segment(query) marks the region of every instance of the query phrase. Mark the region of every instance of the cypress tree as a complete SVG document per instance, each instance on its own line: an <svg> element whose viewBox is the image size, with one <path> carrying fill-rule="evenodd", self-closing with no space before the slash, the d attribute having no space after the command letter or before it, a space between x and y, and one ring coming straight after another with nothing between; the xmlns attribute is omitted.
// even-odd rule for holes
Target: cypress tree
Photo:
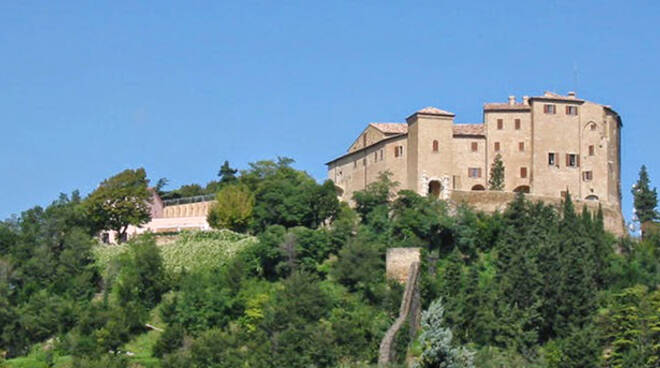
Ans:
<svg viewBox="0 0 660 368"><path fill-rule="evenodd" d="M491 167L489 182L488 181L489 186L489 190L500 191L504 190L504 180L505 168L500 154L497 154L494 159L493 163Z"/></svg>
<svg viewBox="0 0 660 368"><path fill-rule="evenodd" d="M593 240L587 236L583 223L578 217L575 212L570 193L567 193L563 206L563 217L560 223L560 269L561 278L558 296L558 315L555 322L555 331L562 336L567 336L573 328L579 328L585 325L595 307L595 293L596 287L593 272L595 266L593 262Z"/></svg>
<svg viewBox="0 0 660 368"><path fill-rule="evenodd" d="M655 209L658 203L657 196L657 192L655 186L652 190L650 187L650 180L647 171L646 166L642 165L639 174L639 179L632 189L632 193L634 198L634 204L636 219L642 224L648 221L652 221L658 218L658 214Z"/></svg>

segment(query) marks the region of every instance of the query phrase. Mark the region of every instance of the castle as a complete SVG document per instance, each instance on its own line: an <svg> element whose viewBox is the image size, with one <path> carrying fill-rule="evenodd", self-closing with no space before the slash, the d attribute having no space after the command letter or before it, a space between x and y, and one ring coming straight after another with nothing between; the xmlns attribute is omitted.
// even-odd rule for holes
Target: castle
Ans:
<svg viewBox="0 0 660 368"><path fill-rule="evenodd" d="M483 108L483 122L478 124L455 124L453 113L432 107L421 109L407 118L405 123L370 123L349 147L348 152L327 163L329 177L337 186L340 199L351 202L353 192L364 189L369 183L376 181L382 172L390 171L393 180L399 183L398 189L410 189L420 194L457 202L466 202L482 210L490 211L503 208L516 192L528 193L530 197L558 204L568 191L577 202L592 208L602 206L606 217L606 228L617 234L623 234L623 218L621 214L620 161L621 118L611 107L580 99L573 92L563 95L547 92L541 96L525 97L519 102L511 95L505 103L486 103ZM499 153L504 164L504 189L500 192L488 191L488 181L492 163Z"/></svg>

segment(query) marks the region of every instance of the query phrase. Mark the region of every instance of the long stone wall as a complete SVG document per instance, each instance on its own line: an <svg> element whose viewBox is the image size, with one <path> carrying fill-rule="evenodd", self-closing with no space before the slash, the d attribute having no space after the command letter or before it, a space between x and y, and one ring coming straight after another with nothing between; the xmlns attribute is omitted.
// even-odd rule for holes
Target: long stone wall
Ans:
<svg viewBox="0 0 660 368"><path fill-rule="evenodd" d="M379 348L379 353L378 366L385 367L394 360L394 350L392 346L395 340L397 334L407 321L409 322L410 334L414 337L419 326L420 306L420 295L418 287L418 282L420 274L420 262L413 262L410 266L406 285L401 303L399 315L393 324L388 330L381 341Z"/></svg>
<svg viewBox="0 0 660 368"><path fill-rule="evenodd" d="M512 192L490 191L463 191L453 190L450 194L450 202L456 205L464 203L476 209L486 212L502 211L506 208L507 204L515 198L516 194ZM625 224L620 209L609 204L601 203L604 217L604 225L606 230L620 237L625 234ZM548 204L559 207L561 204L561 199L552 197L541 196L526 194L526 198L532 201L541 201ZM581 211L585 204L590 211L597 211L599 206L599 201L591 201L579 200L573 199L577 211Z"/></svg>

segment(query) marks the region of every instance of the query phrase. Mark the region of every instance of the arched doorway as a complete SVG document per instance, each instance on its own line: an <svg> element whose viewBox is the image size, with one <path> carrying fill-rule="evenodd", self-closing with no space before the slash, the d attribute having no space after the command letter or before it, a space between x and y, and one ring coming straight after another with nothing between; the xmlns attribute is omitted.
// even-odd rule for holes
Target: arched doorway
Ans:
<svg viewBox="0 0 660 368"><path fill-rule="evenodd" d="M513 191L517 193L530 193L530 187L527 185L522 185L517 187L513 190Z"/></svg>
<svg viewBox="0 0 660 368"><path fill-rule="evenodd" d="M440 194L442 190L442 185L439 181L435 180L433 180L429 182L428 189L428 195L434 198L439 198Z"/></svg>
<svg viewBox="0 0 660 368"><path fill-rule="evenodd" d="M339 186L335 185L335 189L337 197L342 198L344 194L344 189Z"/></svg>
<svg viewBox="0 0 660 368"><path fill-rule="evenodd" d="M470 189L473 191L484 191L485 189L486 188L482 185L479 184L475 185Z"/></svg>

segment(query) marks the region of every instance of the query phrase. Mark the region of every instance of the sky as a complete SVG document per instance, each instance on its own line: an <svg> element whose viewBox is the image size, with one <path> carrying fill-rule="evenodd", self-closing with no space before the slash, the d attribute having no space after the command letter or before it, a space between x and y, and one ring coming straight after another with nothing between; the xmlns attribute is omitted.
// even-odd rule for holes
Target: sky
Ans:
<svg viewBox="0 0 660 368"><path fill-rule="evenodd" d="M213 180L224 159L241 170L251 162L285 156L296 159L295 166L321 181L327 176L324 163L344 152L368 122L401 122L420 107L433 106L454 112L458 123L481 123L483 102L506 101L507 96L539 95L548 90L563 94L574 90L580 98L612 106L622 116L622 183L624 216L631 217L631 189L641 165L646 163L654 185L660 185L660 131L658 109L660 74L660 1L429 1L266 1L158 1L67 2L0 1L0 193L0 220L37 205L46 206L61 193L89 193L102 180L127 168L144 167L153 182L164 176L171 182L166 189Z"/></svg>

